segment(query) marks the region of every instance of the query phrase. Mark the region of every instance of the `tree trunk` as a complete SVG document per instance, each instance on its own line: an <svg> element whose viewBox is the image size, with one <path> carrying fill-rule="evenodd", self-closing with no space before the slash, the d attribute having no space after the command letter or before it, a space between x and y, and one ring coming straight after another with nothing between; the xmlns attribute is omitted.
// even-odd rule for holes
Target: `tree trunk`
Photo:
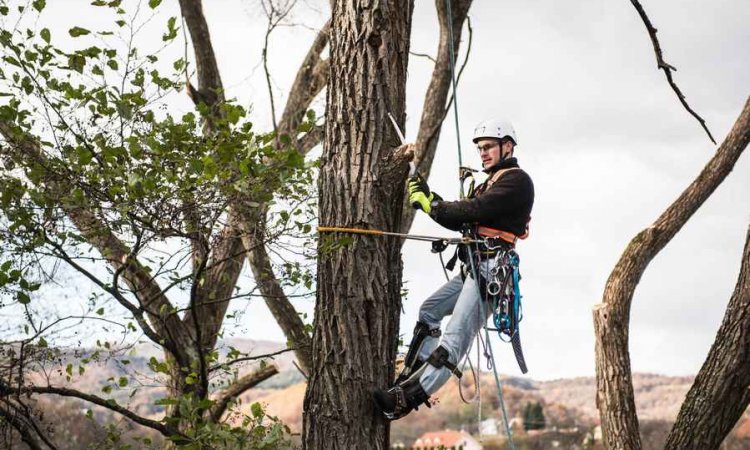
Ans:
<svg viewBox="0 0 750 450"><path fill-rule="evenodd" d="M602 302L594 307L593 317L596 341L595 347L597 388L597 406L599 410L604 441L606 449L639 450L641 446L633 392L628 345L628 336L630 309L635 289L649 263L667 244L729 174L750 141L750 97L729 134L711 159L698 176L652 225L638 233L629 244L607 280Z"/></svg>
<svg viewBox="0 0 750 450"><path fill-rule="evenodd" d="M403 124L406 74L409 52L412 2L358 1L336 0L334 4L330 45L330 76L327 94L326 133L319 184L320 200L319 224L389 230L399 230L407 167L405 157L394 150L399 142L386 117L389 111ZM323 235L319 245L317 296L313 340L313 365L304 402L303 449L389 449L389 423L376 413L370 392L377 386L386 387L392 379L398 339L401 279L400 239L357 235ZM330 247L330 243L343 237L352 238L347 245Z"/></svg>
<svg viewBox="0 0 750 450"><path fill-rule="evenodd" d="M687 396L665 446L666 450L698 449L703 450L717 449L750 404L750 332L750 228L749 226L745 244L739 277L733 294L728 305L722 324L707 358Z"/></svg>

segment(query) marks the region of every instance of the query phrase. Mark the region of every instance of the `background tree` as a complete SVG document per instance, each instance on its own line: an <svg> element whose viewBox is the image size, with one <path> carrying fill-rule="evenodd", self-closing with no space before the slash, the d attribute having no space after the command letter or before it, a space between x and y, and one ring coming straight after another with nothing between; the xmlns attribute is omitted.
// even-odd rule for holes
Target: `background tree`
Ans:
<svg viewBox="0 0 750 450"><path fill-rule="evenodd" d="M634 399L628 347L628 334L630 309L635 289L648 264L670 241L729 174L750 140L750 100L749 98L733 127L712 158L698 176L652 225L642 231L632 239L607 280L602 302L594 307L594 324L596 339L597 404L600 411L602 429L606 447L612 449L640 449L641 445ZM747 326L745 310L749 298L747 252L746 244L737 285L714 345L682 408L667 443L667 448L717 448L748 405L748 345L745 333L740 330ZM665 73L670 84L688 110L681 93L671 78L672 66L664 62L654 28L637 0L632 0L651 37L659 66Z"/></svg>
<svg viewBox="0 0 750 450"><path fill-rule="evenodd" d="M524 430L528 431L531 430L540 430L546 428L546 421L541 403L537 402L529 402L524 406L522 414Z"/></svg>
<svg viewBox="0 0 750 450"><path fill-rule="evenodd" d="M0 285L29 316L26 337L11 343L1 388L3 414L31 446L46 441L33 415L25 414L25 397L34 394L51 394L75 397L111 410L186 445L209 446L231 437L244 446L265 438L265 428L242 430L223 427L223 415L235 397L276 372L275 366L266 366L229 384L223 375L235 363L249 359L234 351L223 357L215 350L229 302L253 295L253 290L239 290L237 282L245 257L262 269L265 245L282 235L306 234L310 229L304 206L309 205L311 174L301 155L296 130L312 131L314 123L302 125L304 109L320 89L306 82L304 100L294 97L303 114L291 112L283 126L295 131L293 139L276 139L274 134L253 134L244 109L226 102L200 1L184 1L179 3L194 44L198 86L187 85L197 111L175 118L159 109L165 96L180 89L188 73L186 57L160 63L159 52L140 54L135 45L136 31L151 19L122 9L119 2L94 2L94 7L112 16L113 30L93 31L73 25L68 34L82 43L70 51L53 45L50 30L36 28L31 15L44 10L45 2L35 2L29 7L1 2L0 11L5 18L0 40L3 49L2 94L7 101L0 108L3 258ZM99 302L112 298L129 312L130 320L122 324L125 334L138 332L165 351L165 359L152 359L151 370L166 382L170 395L160 403L169 409L164 420L147 419L110 400L107 394L130 383L126 378L104 387L104 395L52 385L49 379L28 379L27 374L56 362L57 356L46 340L54 330L72 321L107 320ZM31 296L45 281L55 280L57 266L62 263L99 288L86 314L78 317L58 317L44 324L36 315ZM275 194L285 198L285 211L270 223L265 218ZM168 20L163 39L165 46L179 36L176 17ZM282 286L258 275L260 291ZM264 413L255 409L244 425L260 424ZM76 369L80 374L96 356L86 355ZM308 275L291 273L301 283L311 285ZM107 40L111 36L122 37L125 49ZM30 348L41 349L36 360L26 358ZM311 53L320 55L320 37ZM104 342L102 351L113 349L114 343ZM294 314L299 329L305 331L299 317ZM148 7L157 9L159 1L150 1ZM165 62L171 73L162 76ZM64 369L73 378L72 364Z"/></svg>

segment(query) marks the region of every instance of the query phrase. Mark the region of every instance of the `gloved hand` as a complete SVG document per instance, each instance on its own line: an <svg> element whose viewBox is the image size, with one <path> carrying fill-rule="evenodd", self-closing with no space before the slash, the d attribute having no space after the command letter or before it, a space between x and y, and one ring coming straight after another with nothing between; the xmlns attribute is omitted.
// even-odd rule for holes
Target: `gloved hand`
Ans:
<svg viewBox="0 0 750 450"><path fill-rule="evenodd" d="M425 180L418 174L410 178L408 183L409 201L414 209L420 209L429 214L431 211L431 203L435 200L443 200L440 196L431 192Z"/></svg>

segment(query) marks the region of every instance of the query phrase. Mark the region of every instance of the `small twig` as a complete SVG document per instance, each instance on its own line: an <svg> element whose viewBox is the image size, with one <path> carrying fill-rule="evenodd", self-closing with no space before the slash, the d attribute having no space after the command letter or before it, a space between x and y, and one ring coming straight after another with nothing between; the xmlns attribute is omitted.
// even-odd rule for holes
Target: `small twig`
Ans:
<svg viewBox="0 0 750 450"><path fill-rule="evenodd" d="M423 57L428 59L434 63L437 63L436 59L433 57L427 54L419 53L411 51L409 53L414 56Z"/></svg>
<svg viewBox="0 0 750 450"><path fill-rule="evenodd" d="M699 122L712 142L716 144L715 140L708 128L704 119L695 112L687 103L683 94L673 80L671 72L677 70L675 67L669 64L664 60L660 44L656 35L657 29L653 26L644 9L638 0L630 0L643 21L650 36L654 49L655 54L657 61L658 69L663 70L669 84L676 94L679 100L687 111Z"/></svg>
<svg viewBox="0 0 750 450"><path fill-rule="evenodd" d="M267 354L252 356L243 357L239 358L223 363L212 366L209 370L209 372L215 371L215 370L241 362L250 361L269 358L273 359L273 357L290 351L294 351L294 348L286 348L279 351Z"/></svg>

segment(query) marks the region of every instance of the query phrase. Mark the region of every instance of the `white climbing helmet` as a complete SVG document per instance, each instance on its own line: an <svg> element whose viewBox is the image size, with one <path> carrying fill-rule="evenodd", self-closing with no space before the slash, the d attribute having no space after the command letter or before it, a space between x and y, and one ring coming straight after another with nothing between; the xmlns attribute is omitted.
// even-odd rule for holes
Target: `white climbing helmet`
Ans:
<svg viewBox="0 0 750 450"><path fill-rule="evenodd" d="M511 123L506 120L490 119L492 120L487 120L480 123L475 127L473 135L473 142L475 143L482 138L489 138L502 139L509 136L517 146L518 140L514 129Z"/></svg>

